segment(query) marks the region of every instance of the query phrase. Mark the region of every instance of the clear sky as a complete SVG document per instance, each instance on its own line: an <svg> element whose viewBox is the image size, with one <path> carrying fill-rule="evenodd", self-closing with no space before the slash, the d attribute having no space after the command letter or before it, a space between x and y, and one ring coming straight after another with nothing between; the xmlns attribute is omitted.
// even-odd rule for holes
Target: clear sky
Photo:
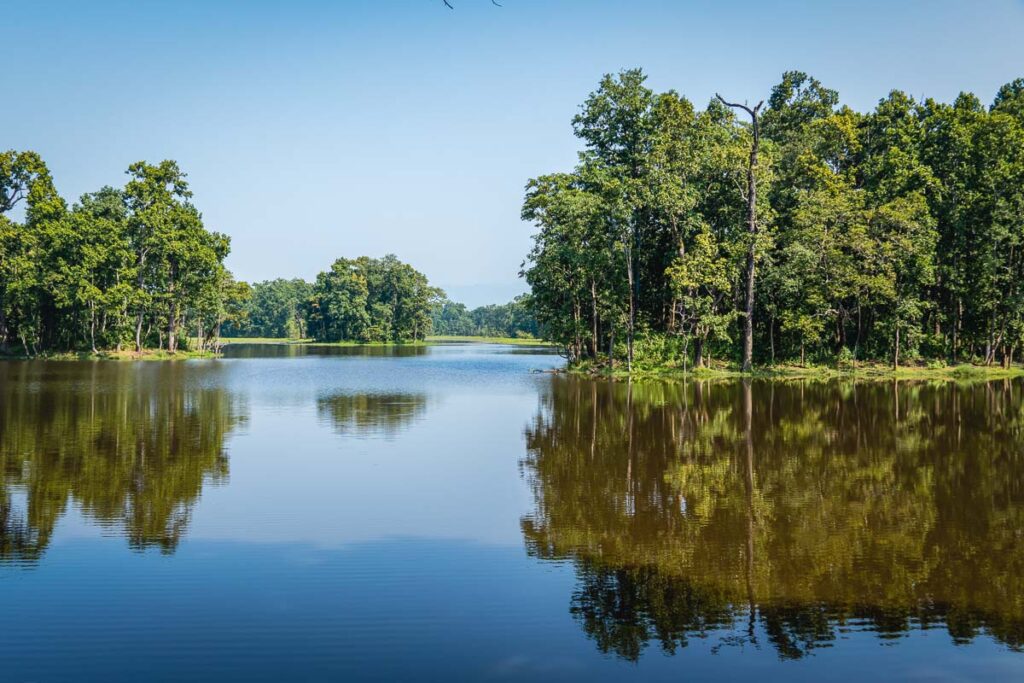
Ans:
<svg viewBox="0 0 1024 683"><path fill-rule="evenodd" d="M231 268L239 278L313 277L336 257L395 253L469 306L502 301L525 289L517 275L533 229L518 219L524 183L531 176L572 167L578 147L569 120L603 73L639 66L646 70L655 89L676 89L703 107L716 90L733 99L764 98L785 69L803 69L839 91L845 104L866 110L893 88L946 100L967 89L989 102L1000 84L1024 75L1024 0L714 2L698 0L504 0L501 9L484 0L452 0L454 12L437 0L0 0L0 148L36 149L50 165L61 193L71 199L106 184L121 185L132 161L175 158L187 172L207 226L232 236Z"/></svg>

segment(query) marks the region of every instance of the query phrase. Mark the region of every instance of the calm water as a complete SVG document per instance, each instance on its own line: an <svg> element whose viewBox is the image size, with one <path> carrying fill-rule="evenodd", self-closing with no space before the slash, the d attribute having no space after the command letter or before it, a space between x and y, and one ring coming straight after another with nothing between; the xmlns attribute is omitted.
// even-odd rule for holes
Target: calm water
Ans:
<svg viewBox="0 0 1024 683"><path fill-rule="evenodd" d="M0 681L281 680L808 680L1022 680L1024 670L1024 383L952 384L759 383L611 384L535 372L561 365L558 356L509 347L445 346L401 350L232 346L227 359L173 363L0 362Z"/></svg>

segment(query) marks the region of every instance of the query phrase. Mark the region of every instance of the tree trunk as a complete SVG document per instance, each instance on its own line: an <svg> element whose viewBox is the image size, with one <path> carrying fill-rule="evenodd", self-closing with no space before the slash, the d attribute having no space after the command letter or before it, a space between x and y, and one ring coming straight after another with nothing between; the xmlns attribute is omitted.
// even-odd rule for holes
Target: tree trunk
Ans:
<svg viewBox="0 0 1024 683"><path fill-rule="evenodd" d="M597 305L596 284L593 278L591 278L591 342L590 346L592 358L596 361L598 354L598 320Z"/></svg>
<svg viewBox="0 0 1024 683"><path fill-rule="evenodd" d="M144 313L140 312L137 314L135 334L136 351L137 355L142 353L142 336L143 314Z"/></svg>
<svg viewBox="0 0 1024 683"><path fill-rule="evenodd" d="M985 360L985 365L988 366L992 363L995 351L994 337L995 331L995 318L996 314L994 308L992 314L988 328L988 337L986 345Z"/></svg>
<svg viewBox="0 0 1024 683"><path fill-rule="evenodd" d="M168 313L167 340L167 348L170 353L175 353L177 350L178 326L178 314L176 302L172 301Z"/></svg>
<svg viewBox="0 0 1024 683"><path fill-rule="evenodd" d="M615 329L614 324L611 327L609 334L608 351L609 367L613 372L614 368L614 349Z"/></svg>
<svg viewBox="0 0 1024 683"><path fill-rule="evenodd" d="M634 278L632 250L631 246L627 250L627 277L629 289L629 315L627 331L627 372L631 373L632 369L633 357L635 322L635 303Z"/></svg>
<svg viewBox="0 0 1024 683"><path fill-rule="evenodd" d="M147 254L147 250L143 249L138 255L137 264L137 272L136 285L140 296L144 291L144 268ZM144 310L140 310L137 315L136 330L136 353L141 355L142 351L142 327L144 314Z"/></svg>
<svg viewBox="0 0 1024 683"><path fill-rule="evenodd" d="M2 300L0 303L0 353L8 353L8 334L6 317L3 308Z"/></svg>
<svg viewBox="0 0 1024 683"><path fill-rule="evenodd" d="M959 351L960 335L962 320L962 299L958 298L957 300L956 319L953 327L952 348L952 361L955 365L957 361Z"/></svg>
<svg viewBox="0 0 1024 683"><path fill-rule="evenodd" d="M899 365L900 343L900 328L897 323L895 331L895 338L893 358L893 362L892 366L894 370L898 369Z"/></svg>
<svg viewBox="0 0 1024 683"><path fill-rule="evenodd" d="M750 115L752 123L752 141L747 172L747 223L749 243L747 253L746 276L745 309L743 336L743 349L742 372L752 371L753 343L753 326L755 291L756 248L757 222L756 208L757 204L757 188L756 173L758 165L759 143L759 113L764 101L751 108L746 105L726 102L720 95L716 95L723 104L729 107L742 109Z"/></svg>
<svg viewBox="0 0 1024 683"><path fill-rule="evenodd" d="M97 353L95 337L96 321L95 308L94 304L90 303L90 338L92 353Z"/></svg>
<svg viewBox="0 0 1024 683"><path fill-rule="evenodd" d="M573 357L571 360L578 361L581 355L582 345L580 334L581 309L579 301L574 296L573 308L574 330L574 348L572 352Z"/></svg>
<svg viewBox="0 0 1024 683"><path fill-rule="evenodd" d="M695 357L694 364L694 369L704 367L704 360L703 356L704 340L702 336L696 336L694 344Z"/></svg>

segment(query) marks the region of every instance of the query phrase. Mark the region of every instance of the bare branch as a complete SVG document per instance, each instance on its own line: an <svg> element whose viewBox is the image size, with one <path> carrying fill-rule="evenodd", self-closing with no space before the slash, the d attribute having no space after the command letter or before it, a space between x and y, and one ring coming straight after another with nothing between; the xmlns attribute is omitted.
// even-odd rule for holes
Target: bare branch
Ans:
<svg viewBox="0 0 1024 683"><path fill-rule="evenodd" d="M751 108L745 104L737 103L732 103L725 100L720 94L716 93L716 98L723 104L728 107L742 109L748 113L751 117L755 117L763 105L764 101L762 99L755 107Z"/></svg>

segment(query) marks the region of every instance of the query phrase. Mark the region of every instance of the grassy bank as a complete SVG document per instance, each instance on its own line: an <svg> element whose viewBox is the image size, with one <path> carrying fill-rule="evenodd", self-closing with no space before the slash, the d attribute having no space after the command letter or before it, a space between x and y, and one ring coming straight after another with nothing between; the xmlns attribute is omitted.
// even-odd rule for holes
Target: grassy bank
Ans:
<svg viewBox="0 0 1024 683"><path fill-rule="evenodd" d="M313 342L311 339L283 338L248 337L235 337L231 338L221 338L220 340L223 345L236 344L300 344Z"/></svg>
<svg viewBox="0 0 1024 683"><path fill-rule="evenodd" d="M640 364L630 373L626 372L624 363L618 362L614 370L603 365L599 366L584 362L569 367L565 372L576 375L620 379L669 379L676 378L717 379L748 377L766 379L825 379L838 378L872 380L895 379L920 380L989 380L1024 376L1024 366L1016 365L1006 368L997 365L989 366L966 364L943 366L908 365L894 369L889 364L867 362L845 367L785 364L757 367L750 373L743 373L738 366L725 363L718 363L710 367L684 369L674 365L648 366Z"/></svg>
<svg viewBox="0 0 1024 683"><path fill-rule="evenodd" d="M529 347L551 347L551 344L542 340L505 337L461 336L432 336L423 341L397 343L393 342L357 342L351 341L329 342L317 342L311 339L251 337L220 338L221 346L228 346L234 344L283 344L287 345L372 347L395 346L417 346L437 344L468 343L499 344ZM191 351L183 350L172 354L164 350L146 349L139 355L133 350L105 350L94 353L90 351L59 352L47 353L31 356L21 353L0 354L0 359L15 360L34 359L57 360L179 360L207 358L214 358L219 355L213 351Z"/></svg>
<svg viewBox="0 0 1024 683"><path fill-rule="evenodd" d="M399 342L365 342L349 341L323 342L312 339L251 337L236 337L232 338L221 338L222 345L241 344L274 344L316 346L336 346L369 347L423 345L423 341Z"/></svg>
<svg viewBox="0 0 1024 683"><path fill-rule="evenodd" d="M471 336L444 335L428 336L425 342L429 344L434 343L442 344L445 343L472 343L495 344L523 346L553 346L552 344L543 340L531 338L507 337Z"/></svg>
<svg viewBox="0 0 1024 683"><path fill-rule="evenodd" d="M72 360L164 361L214 358L219 355L212 351L192 351L184 350L171 353L165 350L145 349L140 353L130 350L104 350L96 352L86 351L77 351L44 353L33 356L18 354L0 355L0 360L57 360L61 361Z"/></svg>
<svg viewBox="0 0 1024 683"><path fill-rule="evenodd" d="M424 341L406 342L360 342L350 341L328 342L318 342L311 339L259 338L224 338L220 340L225 344L292 344L338 346L380 346L438 344L459 343L472 343L495 344L522 346L552 346L552 344L539 339L511 337L444 335L434 335L427 337Z"/></svg>

